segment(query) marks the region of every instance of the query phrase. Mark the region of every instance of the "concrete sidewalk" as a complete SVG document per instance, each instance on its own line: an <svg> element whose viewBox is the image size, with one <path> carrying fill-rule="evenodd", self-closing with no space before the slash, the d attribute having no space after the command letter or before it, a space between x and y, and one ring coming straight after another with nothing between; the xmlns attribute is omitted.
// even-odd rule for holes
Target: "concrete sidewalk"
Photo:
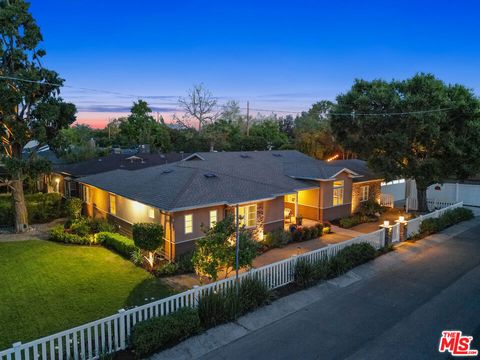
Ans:
<svg viewBox="0 0 480 360"><path fill-rule="evenodd" d="M405 242L396 247L395 251L379 257L373 261L358 267L342 276L320 284L307 290L300 291L280 299L267 306L240 318L236 322L223 325L209 330L202 334L189 339L174 347L154 355L152 359L193 359L201 357L211 352L237 340L257 330L272 324L321 300L337 294L350 285L374 278L378 275L399 268L408 261L421 260L423 252L436 247L453 237L458 235L480 224L480 217L473 220L456 225L443 231L416 242Z"/></svg>

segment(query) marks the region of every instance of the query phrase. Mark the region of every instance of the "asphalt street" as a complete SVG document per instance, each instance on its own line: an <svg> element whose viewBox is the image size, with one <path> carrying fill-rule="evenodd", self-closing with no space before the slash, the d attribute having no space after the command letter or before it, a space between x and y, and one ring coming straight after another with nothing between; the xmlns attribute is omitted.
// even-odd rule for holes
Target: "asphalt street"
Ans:
<svg viewBox="0 0 480 360"><path fill-rule="evenodd" d="M236 341L204 355L201 359L428 359L449 358L450 355L438 353L438 346L442 330L461 330L465 334L474 336L472 347L480 350L480 224L446 241L436 243L433 237L433 245L404 260L398 265L381 271L375 276L342 288L304 308L274 323L249 333Z"/></svg>

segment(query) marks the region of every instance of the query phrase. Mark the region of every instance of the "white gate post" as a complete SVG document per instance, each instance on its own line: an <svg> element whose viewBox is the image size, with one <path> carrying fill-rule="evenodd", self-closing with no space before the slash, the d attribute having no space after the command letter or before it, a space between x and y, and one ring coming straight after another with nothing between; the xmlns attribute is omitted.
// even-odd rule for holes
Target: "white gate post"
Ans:
<svg viewBox="0 0 480 360"><path fill-rule="evenodd" d="M14 356L15 360L21 360L21 351L20 347L22 343L20 342L16 342L15 344L14 342L12 346L14 351Z"/></svg>
<svg viewBox="0 0 480 360"><path fill-rule="evenodd" d="M119 321L120 341L120 349L122 350L126 348L126 332L125 321L125 317L124 312L125 314L125 309L121 309L119 310L118 311L119 317Z"/></svg>

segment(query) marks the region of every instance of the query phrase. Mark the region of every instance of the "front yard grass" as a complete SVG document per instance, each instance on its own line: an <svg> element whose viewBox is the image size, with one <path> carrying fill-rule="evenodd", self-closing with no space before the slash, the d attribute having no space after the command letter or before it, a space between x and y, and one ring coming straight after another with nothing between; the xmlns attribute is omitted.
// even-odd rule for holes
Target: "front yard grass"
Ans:
<svg viewBox="0 0 480 360"><path fill-rule="evenodd" d="M135 266L130 262L104 248L95 246L72 246L37 240L0 243L0 350L9 347L16 341L24 342L38 338L116 313L119 309L138 305L170 295L174 292L167 286L144 270Z"/></svg>

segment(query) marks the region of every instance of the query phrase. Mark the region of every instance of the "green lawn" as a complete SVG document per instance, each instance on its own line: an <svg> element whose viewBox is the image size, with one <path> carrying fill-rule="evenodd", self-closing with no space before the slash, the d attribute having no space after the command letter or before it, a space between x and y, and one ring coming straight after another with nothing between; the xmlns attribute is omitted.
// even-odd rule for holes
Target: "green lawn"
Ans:
<svg viewBox="0 0 480 360"><path fill-rule="evenodd" d="M72 246L43 241L31 241L0 243L0 349L8 347L15 341L28 341L60 331L106 316L116 313L118 309L140 304L170 295L173 291L144 270L135 266L130 262L102 247Z"/></svg>

